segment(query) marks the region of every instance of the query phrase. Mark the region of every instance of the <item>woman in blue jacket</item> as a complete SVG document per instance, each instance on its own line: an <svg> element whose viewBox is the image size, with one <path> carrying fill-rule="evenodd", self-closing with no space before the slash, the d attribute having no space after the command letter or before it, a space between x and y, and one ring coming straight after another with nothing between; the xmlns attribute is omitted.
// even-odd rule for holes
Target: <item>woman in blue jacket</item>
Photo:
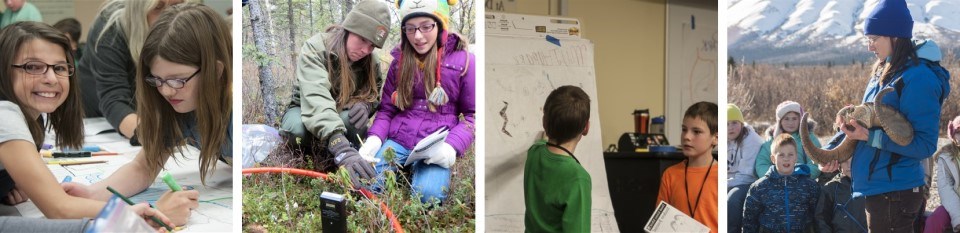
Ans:
<svg viewBox="0 0 960 233"><path fill-rule="evenodd" d="M844 127L829 143L828 148L836 147L843 140L857 140L858 144L853 154L852 173L854 191L867 196L866 208L868 219L868 227L871 232L913 232L915 221L922 208L925 192L924 170L920 162L933 154L936 149L942 104L949 93L948 73L935 63L940 59L940 50L933 42L925 41L916 44L911 40L913 23L909 10L904 0L882 0L865 20L864 33L868 42L869 50L878 58L865 91L862 102L872 102L880 90L887 88L895 88L897 92L886 95L878 101L900 111L913 127L915 137L907 145L899 145L893 142L885 131L878 127L864 128L853 121L845 122L838 118L836 122L852 126L853 131Z"/></svg>

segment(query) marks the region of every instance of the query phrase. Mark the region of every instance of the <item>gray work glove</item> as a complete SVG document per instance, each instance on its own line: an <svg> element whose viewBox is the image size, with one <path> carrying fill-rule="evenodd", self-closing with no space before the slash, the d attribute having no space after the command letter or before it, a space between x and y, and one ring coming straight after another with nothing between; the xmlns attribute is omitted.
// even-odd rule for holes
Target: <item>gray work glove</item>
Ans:
<svg viewBox="0 0 960 233"><path fill-rule="evenodd" d="M350 107L348 111L349 123L359 132L366 132L369 119L370 113L372 109L366 102L357 102Z"/></svg>
<svg viewBox="0 0 960 233"><path fill-rule="evenodd" d="M341 133L336 133L329 138L328 149L335 157L335 162L337 166L347 169L354 187L359 188L364 187L360 181L360 179L370 179L376 176L376 172L370 163L365 160L358 152L357 150L350 146L350 144L346 137Z"/></svg>

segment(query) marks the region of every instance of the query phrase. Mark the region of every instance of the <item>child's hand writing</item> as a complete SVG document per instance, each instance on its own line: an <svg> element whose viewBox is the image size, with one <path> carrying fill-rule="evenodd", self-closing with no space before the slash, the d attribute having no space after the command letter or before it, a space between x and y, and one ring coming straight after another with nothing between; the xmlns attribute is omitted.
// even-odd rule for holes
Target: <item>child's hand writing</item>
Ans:
<svg viewBox="0 0 960 233"><path fill-rule="evenodd" d="M190 216L192 209L198 208L199 204L198 200L199 192L195 190L174 191L168 191L162 195L160 199L156 203L156 208L163 213L170 216L171 221L175 224L170 226L181 226L185 224Z"/></svg>
<svg viewBox="0 0 960 233"><path fill-rule="evenodd" d="M152 220L151 217L155 216L156 217L166 224L170 226L174 226L173 222L161 212L155 209L151 208L148 203L142 203L126 207L136 214L141 217L152 227L156 229L161 232L166 232L164 228Z"/></svg>

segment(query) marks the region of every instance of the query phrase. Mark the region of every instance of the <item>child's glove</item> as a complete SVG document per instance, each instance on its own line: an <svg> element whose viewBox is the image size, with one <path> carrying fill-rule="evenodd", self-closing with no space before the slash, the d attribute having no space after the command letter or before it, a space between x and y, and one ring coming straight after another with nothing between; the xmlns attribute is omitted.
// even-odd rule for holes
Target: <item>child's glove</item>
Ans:
<svg viewBox="0 0 960 233"><path fill-rule="evenodd" d="M376 163L380 161L380 159L376 158L376 153L378 149L382 146L382 142L380 138L376 136L369 136L362 146L359 148L359 153L366 161Z"/></svg>
<svg viewBox="0 0 960 233"><path fill-rule="evenodd" d="M440 144L432 147L423 153L431 156L425 160L424 159L424 163L429 164L435 164L448 169L455 163L456 157L456 151L452 146L445 142Z"/></svg>
<svg viewBox="0 0 960 233"><path fill-rule="evenodd" d="M350 145L349 141L340 133L336 133L329 138L328 149L335 157L335 162L338 167L343 167L347 169L354 187L363 187L359 179L369 179L376 176L376 172L369 162L368 162L352 147Z"/></svg>
<svg viewBox="0 0 960 233"><path fill-rule="evenodd" d="M445 143L444 141L449 132L448 127L442 127L436 131L431 134L420 140L414 148L410 155L405 162L404 166L408 166L413 163L417 161L431 158L436 156L437 150L440 144L445 144L452 149L449 144ZM453 153L455 158L455 151L454 153ZM452 161L449 163L452 164Z"/></svg>

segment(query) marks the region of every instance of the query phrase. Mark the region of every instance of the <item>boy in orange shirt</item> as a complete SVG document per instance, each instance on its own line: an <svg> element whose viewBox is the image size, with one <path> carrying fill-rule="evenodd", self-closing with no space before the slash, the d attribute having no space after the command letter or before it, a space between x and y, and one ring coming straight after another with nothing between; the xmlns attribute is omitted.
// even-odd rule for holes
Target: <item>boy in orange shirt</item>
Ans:
<svg viewBox="0 0 960 233"><path fill-rule="evenodd" d="M667 168L664 172L660 184L657 202L663 201L710 228L712 233L718 233L718 165L711 152L718 142L718 128L717 124L718 112L718 105L708 102L698 102L688 108L684 115L681 134L682 152L687 159L680 163Z"/></svg>

